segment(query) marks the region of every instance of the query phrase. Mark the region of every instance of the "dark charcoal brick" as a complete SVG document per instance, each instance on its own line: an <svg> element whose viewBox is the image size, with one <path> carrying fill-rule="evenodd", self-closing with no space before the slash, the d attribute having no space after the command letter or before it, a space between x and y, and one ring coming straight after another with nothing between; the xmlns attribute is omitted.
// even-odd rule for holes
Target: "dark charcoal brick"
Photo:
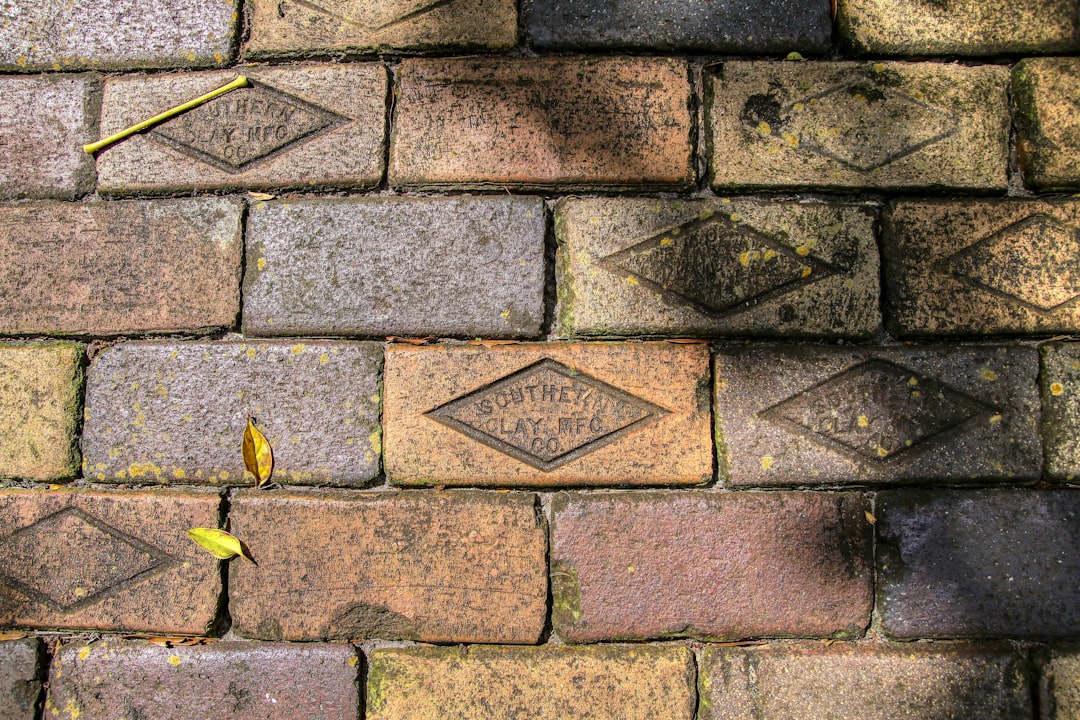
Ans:
<svg viewBox="0 0 1080 720"><path fill-rule="evenodd" d="M1040 376L1044 414L1041 429L1046 456L1046 472L1051 478L1072 482L1080 475L1080 343L1048 343L1040 348L1042 369Z"/></svg>

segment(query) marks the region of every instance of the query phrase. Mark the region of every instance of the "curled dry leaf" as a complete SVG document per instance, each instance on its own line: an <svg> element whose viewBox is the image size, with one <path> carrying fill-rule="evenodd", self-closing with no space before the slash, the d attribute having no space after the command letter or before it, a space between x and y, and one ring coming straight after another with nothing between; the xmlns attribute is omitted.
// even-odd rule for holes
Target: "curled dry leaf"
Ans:
<svg viewBox="0 0 1080 720"><path fill-rule="evenodd" d="M484 339L477 338L468 341L469 344L483 346L488 348L503 345L508 345L519 344L521 341L516 340Z"/></svg>
<svg viewBox="0 0 1080 720"><path fill-rule="evenodd" d="M238 538L225 531L213 528L191 528L187 532L193 541L219 559L227 560L238 555L253 563L255 562L250 555L245 546Z"/></svg>
<svg viewBox="0 0 1080 720"><path fill-rule="evenodd" d="M275 195L267 193L254 191L249 191L248 194L252 199L259 201L267 201L275 199Z"/></svg>
<svg viewBox="0 0 1080 720"><path fill-rule="evenodd" d="M181 646L189 646L200 645L216 641L216 638L200 637L185 637L155 636L143 634L120 635L123 640L140 640L148 642L155 645L170 648Z"/></svg>
<svg viewBox="0 0 1080 720"><path fill-rule="evenodd" d="M386 337L386 341L390 343L400 343L418 346L427 344L435 340L435 336L415 337L409 337L395 336L391 335Z"/></svg>
<svg viewBox="0 0 1080 720"><path fill-rule="evenodd" d="M13 640L21 639L27 637L28 633L21 631L4 631L0 633L0 641Z"/></svg>
<svg viewBox="0 0 1080 720"><path fill-rule="evenodd" d="M876 525L876 517L869 511L864 511L865 518L867 522L871 525Z"/></svg>
<svg viewBox="0 0 1080 720"><path fill-rule="evenodd" d="M271 446L264 436L254 425L253 419L249 417L242 444L242 451L245 467L255 478L258 486L262 486L270 479L273 469L273 455Z"/></svg>

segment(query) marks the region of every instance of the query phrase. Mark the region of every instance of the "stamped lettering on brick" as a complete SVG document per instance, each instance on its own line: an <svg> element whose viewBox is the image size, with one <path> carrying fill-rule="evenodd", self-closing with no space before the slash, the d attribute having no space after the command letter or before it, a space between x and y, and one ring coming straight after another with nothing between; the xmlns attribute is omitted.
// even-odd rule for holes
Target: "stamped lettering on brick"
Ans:
<svg viewBox="0 0 1080 720"><path fill-rule="evenodd" d="M297 3L345 22L355 23L370 31L384 30L399 23L410 21L439 7L451 3L456 0L395 0L388 2L373 2L369 0L296 0Z"/></svg>
<svg viewBox="0 0 1080 720"><path fill-rule="evenodd" d="M150 133L151 137L177 150L229 173L239 173L255 162L271 157L348 122L348 118L262 84L229 92L160 125Z"/></svg>
<svg viewBox="0 0 1080 720"><path fill-rule="evenodd" d="M125 588L176 565L180 561L159 549L130 535L79 509L69 507L18 530L0 541L5 562L0 574L0 583L56 610L71 611L91 605ZM83 548L96 562L72 562L69 547Z"/></svg>
<svg viewBox="0 0 1080 720"><path fill-rule="evenodd" d="M888 464L924 451L945 437L963 430L978 419L985 421L998 411L993 406L901 366L879 360L870 360L838 374L813 387L760 412L758 416L825 446L844 453L858 460L882 464Z"/></svg>
<svg viewBox="0 0 1080 720"><path fill-rule="evenodd" d="M436 408L425 414L479 442L546 472L585 455L668 414L667 410L550 359L545 359Z"/></svg>

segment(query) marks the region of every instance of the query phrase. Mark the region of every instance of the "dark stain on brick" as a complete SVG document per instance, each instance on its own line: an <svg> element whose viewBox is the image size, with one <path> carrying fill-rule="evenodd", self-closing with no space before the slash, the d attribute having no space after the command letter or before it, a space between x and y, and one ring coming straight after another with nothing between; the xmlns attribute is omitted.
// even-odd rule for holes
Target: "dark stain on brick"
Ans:
<svg viewBox="0 0 1080 720"><path fill-rule="evenodd" d="M326 633L326 637L401 639L416 639L419 633L413 619L382 606L357 603L345 607L333 616Z"/></svg>

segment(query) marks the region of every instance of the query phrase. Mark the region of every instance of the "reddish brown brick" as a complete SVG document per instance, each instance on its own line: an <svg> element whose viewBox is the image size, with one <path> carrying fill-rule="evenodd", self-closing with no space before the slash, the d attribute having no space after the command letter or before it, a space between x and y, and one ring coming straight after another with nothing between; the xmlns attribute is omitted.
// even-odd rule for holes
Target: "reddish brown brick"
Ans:
<svg viewBox="0 0 1080 720"><path fill-rule="evenodd" d="M0 208L0 332L8 334L72 334L97 335L150 332L190 332L233 326L240 308L241 202L222 198L75 204L67 203L20 204Z"/></svg>
<svg viewBox="0 0 1080 720"><path fill-rule="evenodd" d="M357 684L359 659L354 648L347 645L216 642L203 645L166 647L146 642L107 639L91 643L76 642L62 646L52 662L45 718L63 720L82 717L97 720L130 720L134 718L169 718L173 720L356 720L360 709Z"/></svg>
<svg viewBox="0 0 1080 720"><path fill-rule="evenodd" d="M230 513L233 532L247 543L259 565L233 563L229 572L230 606L235 631L242 636L276 640L400 638L437 642L536 643L545 623L547 593L545 532L531 495L465 492L353 493L295 493L240 491Z"/></svg>
<svg viewBox="0 0 1080 720"><path fill-rule="evenodd" d="M220 501L217 494L167 491L149 492L98 492L71 490L8 490L0 491L0 555L5 559L0 569L0 625L155 632L192 635L207 633L215 619L221 586L217 560L192 542L185 531L193 527L217 527Z"/></svg>
<svg viewBox="0 0 1080 720"><path fill-rule="evenodd" d="M668 58L613 58L551 57L522 59L459 59L405 60L399 68L389 170L391 185L409 187L489 187L493 186L583 188L663 186L687 186L692 180L688 72L684 61Z"/></svg>
<svg viewBox="0 0 1080 720"><path fill-rule="evenodd" d="M386 473L395 484L495 485L536 486L701 484L713 477L708 389L708 351L705 346L662 343L558 344L550 343L481 347L475 346L389 347L386 359L384 416Z"/></svg>
<svg viewBox="0 0 1080 720"><path fill-rule="evenodd" d="M44 655L42 643L33 637L0 643L0 716L6 720L34 720L38 708L44 674Z"/></svg>
<svg viewBox="0 0 1080 720"><path fill-rule="evenodd" d="M718 494L710 492L625 493L621 494L557 494L553 502L552 565L553 624L560 637L569 642L689 636L724 639L770 636L851 636L860 634L870 621L872 568L871 530L864 513L870 508L866 499L854 494L793 492Z"/></svg>

